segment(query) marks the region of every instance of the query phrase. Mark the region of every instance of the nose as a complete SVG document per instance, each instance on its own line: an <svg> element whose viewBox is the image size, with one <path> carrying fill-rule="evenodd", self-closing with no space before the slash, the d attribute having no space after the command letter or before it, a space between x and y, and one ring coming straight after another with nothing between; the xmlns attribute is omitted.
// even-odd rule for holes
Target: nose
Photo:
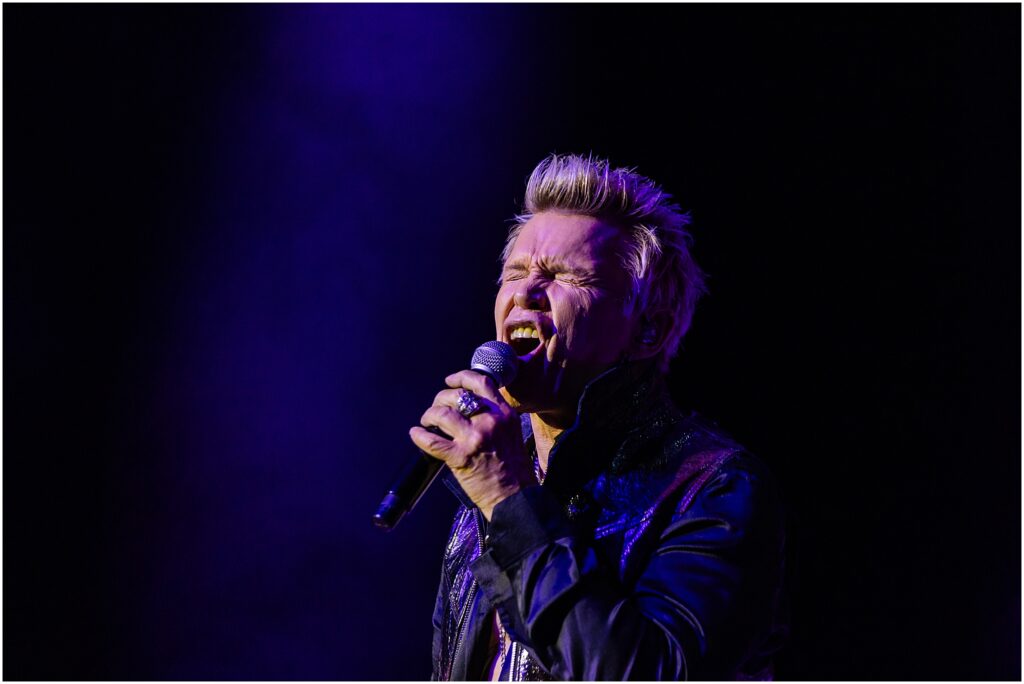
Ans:
<svg viewBox="0 0 1024 684"><path fill-rule="evenodd" d="M539 310L544 311L549 309L549 303L543 283L541 279L531 276L521 281L521 285L514 294L513 299L516 307L526 310Z"/></svg>

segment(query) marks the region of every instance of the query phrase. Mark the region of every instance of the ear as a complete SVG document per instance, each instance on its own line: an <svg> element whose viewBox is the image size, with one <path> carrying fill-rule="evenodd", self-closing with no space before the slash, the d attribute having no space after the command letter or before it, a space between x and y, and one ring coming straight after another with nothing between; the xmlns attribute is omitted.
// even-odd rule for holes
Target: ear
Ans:
<svg viewBox="0 0 1024 684"><path fill-rule="evenodd" d="M637 322L631 346L631 352L630 357L634 359L647 359L657 356L663 349L674 321L670 313L663 311L649 312L641 316Z"/></svg>

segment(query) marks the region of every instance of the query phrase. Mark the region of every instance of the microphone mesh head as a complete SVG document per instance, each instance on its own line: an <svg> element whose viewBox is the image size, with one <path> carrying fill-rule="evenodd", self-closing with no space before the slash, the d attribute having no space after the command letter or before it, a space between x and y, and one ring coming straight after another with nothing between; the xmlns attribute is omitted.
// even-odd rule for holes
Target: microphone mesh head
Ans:
<svg viewBox="0 0 1024 684"><path fill-rule="evenodd" d="M496 381L499 387L505 386L512 382L517 374L519 360L511 346L501 341L489 341L479 346L473 354L471 362L471 369L488 374Z"/></svg>

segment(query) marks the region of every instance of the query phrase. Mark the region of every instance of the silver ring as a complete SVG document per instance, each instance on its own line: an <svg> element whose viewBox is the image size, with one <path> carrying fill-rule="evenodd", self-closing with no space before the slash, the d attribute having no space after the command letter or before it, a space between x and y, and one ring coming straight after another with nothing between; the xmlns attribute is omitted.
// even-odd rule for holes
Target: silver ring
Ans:
<svg viewBox="0 0 1024 684"><path fill-rule="evenodd" d="M476 395L471 392L463 389L459 396L456 408L461 415L468 419L480 410L481 406Z"/></svg>

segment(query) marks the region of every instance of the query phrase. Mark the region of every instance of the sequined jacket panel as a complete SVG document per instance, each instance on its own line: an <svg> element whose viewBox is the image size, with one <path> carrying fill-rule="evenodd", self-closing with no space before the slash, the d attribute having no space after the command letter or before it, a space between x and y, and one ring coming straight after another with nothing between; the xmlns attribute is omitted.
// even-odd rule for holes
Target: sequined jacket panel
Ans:
<svg viewBox="0 0 1024 684"><path fill-rule="evenodd" d="M446 548L434 618L433 680L481 680L493 656L491 640L492 611L496 611L514 643L502 677L521 681L551 679L584 680L771 679L771 657L787 631L779 618L783 549L782 509L770 474L762 463L709 422L675 408L660 377L623 366L596 379L582 395L576 424L562 435L550 453L544 486L527 488L495 507L490 525L463 495Z"/></svg>

